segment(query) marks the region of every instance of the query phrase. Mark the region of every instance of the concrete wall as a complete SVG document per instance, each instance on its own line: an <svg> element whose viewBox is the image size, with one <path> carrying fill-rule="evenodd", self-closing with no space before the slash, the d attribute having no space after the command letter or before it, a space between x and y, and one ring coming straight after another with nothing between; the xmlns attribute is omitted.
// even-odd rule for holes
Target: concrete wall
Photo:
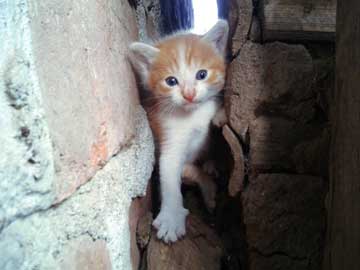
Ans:
<svg viewBox="0 0 360 270"><path fill-rule="evenodd" d="M128 215L131 199L144 194L154 161L152 137L144 112L139 104L135 79L126 58L128 44L138 38L134 12L127 1L104 0L98 1L44 1L22 0L6 1L0 0L0 148L2 153L0 159L0 269L130 269L130 233Z"/></svg>

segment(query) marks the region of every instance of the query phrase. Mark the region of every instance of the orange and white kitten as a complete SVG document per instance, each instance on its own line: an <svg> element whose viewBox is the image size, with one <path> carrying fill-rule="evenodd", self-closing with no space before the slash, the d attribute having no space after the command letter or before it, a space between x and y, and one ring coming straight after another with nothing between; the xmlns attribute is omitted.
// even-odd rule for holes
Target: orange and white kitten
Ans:
<svg viewBox="0 0 360 270"><path fill-rule="evenodd" d="M130 48L133 54L133 62L140 74L147 89L151 94L151 99L145 106L156 141L159 153L159 169L162 201L160 212L152 224L158 229L157 236L167 242L174 242L186 233L185 221L189 211L183 207L183 200L181 192L181 177L194 178L201 186L203 181L208 176L193 164L206 144L211 121L220 108L219 93L223 88L225 80L225 54L228 35L228 25L226 21L220 19L215 26L203 36L196 35L189 33L180 33L167 37L152 45L138 42L131 44ZM206 192L202 193L206 198Z"/></svg>

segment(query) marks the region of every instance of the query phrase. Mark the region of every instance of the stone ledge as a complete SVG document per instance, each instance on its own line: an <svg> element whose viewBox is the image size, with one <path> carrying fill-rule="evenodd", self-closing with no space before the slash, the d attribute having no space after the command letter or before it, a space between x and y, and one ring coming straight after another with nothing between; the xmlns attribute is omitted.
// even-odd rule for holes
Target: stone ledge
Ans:
<svg viewBox="0 0 360 270"><path fill-rule="evenodd" d="M126 270L131 269L130 248L130 233L128 215L131 199L137 196L144 195L147 183L152 171L154 159L154 149L152 135L144 111L138 106L135 120L136 128L136 135L131 146L125 149L112 159L95 175L93 179L82 186L69 198L57 206L36 213L23 219L18 219L4 229L0 235L0 249L2 253L0 260L0 269L17 269L21 270L34 269L63 269L64 265L81 263L81 257L75 262L70 261L73 257L68 255L69 247L78 247L71 251L81 253L84 248L82 244L85 237L93 240L95 251L88 247L91 254L100 248L99 264L111 265L113 269ZM108 255L110 262L106 261Z"/></svg>

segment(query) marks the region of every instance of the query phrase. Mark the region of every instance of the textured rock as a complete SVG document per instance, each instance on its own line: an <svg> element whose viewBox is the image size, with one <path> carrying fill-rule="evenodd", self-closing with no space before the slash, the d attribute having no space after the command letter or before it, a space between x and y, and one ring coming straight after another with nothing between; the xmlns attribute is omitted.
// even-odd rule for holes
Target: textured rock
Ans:
<svg viewBox="0 0 360 270"><path fill-rule="evenodd" d="M237 3L233 5L233 9L237 9L237 17L236 20L234 14L236 10L231 10L229 15L230 21L230 26L233 27L235 32L232 39L232 50L233 54L237 53L242 48L246 41L248 37L249 30L251 26L251 22L253 11L253 7L252 0L232 0ZM236 23L234 26L234 20Z"/></svg>
<svg viewBox="0 0 360 270"><path fill-rule="evenodd" d="M64 252L63 260L61 268L69 270L78 270L82 269L91 270L111 270L112 268L110 259L105 240L94 240L89 236L85 235L81 236L68 244Z"/></svg>
<svg viewBox="0 0 360 270"><path fill-rule="evenodd" d="M242 148L235 134L231 130L228 125L224 125L222 132L224 137L230 147L233 158L233 169L229 181L228 187L228 191L230 196L236 196L238 192L242 191L244 187L245 167L245 161Z"/></svg>
<svg viewBox="0 0 360 270"><path fill-rule="evenodd" d="M154 158L153 140L146 116L139 104L137 90L132 70L126 59L128 44L138 38L134 12L127 1L48 1L44 2L19 0L0 1L0 45L4 53L0 54L0 146L2 154L0 160L0 269L12 270L51 269L131 269L129 211L132 198L144 195L148 180L151 174Z"/></svg>
<svg viewBox="0 0 360 270"><path fill-rule="evenodd" d="M57 201L64 199L90 178L115 154L130 141L134 134L134 109L138 103L135 80L131 69L126 59L129 44L137 38L137 30L134 13L127 1L96 1L61 1L48 1L44 2L28 1L29 8L28 17L31 34L31 43L34 59L34 65L36 70L41 91L52 142L56 174L55 187L57 195Z"/></svg>
<svg viewBox="0 0 360 270"><path fill-rule="evenodd" d="M325 228L324 221L325 217L324 200L325 195L324 188L324 182L321 178L304 175L276 174L265 174L251 180L248 187L242 194L242 202L244 221L248 246L249 258L249 269L270 269L320 269L321 261L321 254L323 239Z"/></svg>
<svg viewBox="0 0 360 270"><path fill-rule="evenodd" d="M263 45L247 42L241 51L239 56L230 64L229 77L227 85L227 103L230 114L230 124L240 135L250 120L254 119L259 115L267 114L270 115L280 113L289 118L302 118L309 119L312 115L307 115L301 110L304 106L301 101L311 96L311 91L313 66L311 57L305 48L300 45L289 45L277 42ZM277 107L276 105L282 105L282 107Z"/></svg>
<svg viewBox="0 0 360 270"><path fill-rule="evenodd" d="M134 270L139 269L140 261L140 254L144 246L138 245L138 236L137 232L139 224L141 224L141 221L149 215L151 207L151 193L150 184L149 184L146 192L146 196L142 197L136 198L132 201L129 211L129 218L131 249L131 255L132 267ZM151 228L151 223L149 225Z"/></svg>
<svg viewBox="0 0 360 270"><path fill-rule="evenodd" d="M308 123L315 117L315 109L316 97L312 90L313 78L313 66L311 57L305 48L300 45L289 45L277 42L263 45L247 42L236 59L231 64L229 72L229 79L227 83L226 102L230 125L240 137L248 127L250 138L250 149L251 167L256 170L283 169L294 169L291 159L291 153L296 144L304 140L308 140L319 133L319 128Z"/></svg>
<svg viewBox="0 0 360 270"><path fill-rule="evenodd" d="M91 269L106 269L110 266L114 269L126 270L131 269L129 217L128 213L132 198L137 196L144 195L148 180L151 174L154 157L154 149L152 141L152 135L143 110L138 105L135 119L136 135L130 146L122 149L120 153L111 159L92 179L77 190L75 194L57 206L31 215L25 218L15 220L0 233L0 248L2 256L0 258L0 269L17 269L21 270L40 269L69 269L63 265L75 269L85 269L92 262L85 259L91 257L95 265L101 265L105 268L87 268Z"/></svg>
<svg viewBox="0 0 360 270"><path fill-rule="evenodd" d="M52 204L60 201L69 196L82 184L88 180L114 155L127 145L135 135L134 119L138 102L137 90L132 70L126 60L127 46L138 37L134 14L127 1L61 1L48 1L44 2L17 0L1 2L0 25L0 44L6 53L1 54L0 65L1 142L3 154L0 159L0 230L16 217L28 215L35 211L46 209Z"/></svg>
<svg viewBox="0 0 360 270"><path fill-rule="evenodd" d="M238 57L233 60L229 69L225 102L230 126L245 143L245 147L249 152L249 166L248 183L241 194L242 204L241 208L247 241L247 254L249 269L320 269L324 239L325 222L324 201L326 186L322 179L326 179L329 139L327 125L328 102L322 102L331 91L327 75L320 75L325 71L318 63L314 64L312 57L303 45L290 45L278 42L262 45L246 41ZM315 177L308 174L320 176Z"/></svg>
<svg viewBox="0 0 360 270"><path fill-rule="evenodd" d="M147 270L186 270L190 269L203 270L207 270L220 269L220 259L222 252L221 243L214 231L207 226L195 216L189 215L187 219L187 233L184 239L178 241L174 244L170 245L165 244L156 238L156 231L153 231L147 251Z"/></svg>
<svg viewBox="0 0 360 270"><path fill-rule="evenodd" d="M137 2L136 11L136 18L138 26L139 32L139 37L140 41L147 42L158 39L161 35L161 26L162 26L160 10L160 0L143 0Z"/></svg>
<svg viewBox="0 0 360 270"><path fill-rule="evenodd" d="M294 148L292 161L296 167L296 171L303 174L309 173L312 175L324 176L328 176L329 149L330 141L330 132L328 128L324 128L321 136L315 138L309 141L306 141L299 144Z"/></svg>
<svg viewBox="0 0 360 270"><path fill-rule="evenodd" d="M43 102L31 47L31 36L27 14L28 10L25 1L0 1L0 46L1 50L0 57L0 148L1 152L0 159L0 231L15 218L27 216L33 212L48 208L53 203L55 196L53 187L54 173L54 165L50 138L43 108Z"/></svg>
<svg viewBox="0 0 360 270"><path fill-rule="evenodd" d="M310 125L302 125L298 122L279 117L260 116L251 122L249 130L250 138L250 160L252 173L267 172L271 171L288 170L296 171L302 173L307 172L309 173L313 170L304 170L299 162L299 159L293 158L293 152L297 152L302 148L305 149L309 139L317 136L321 132L319 128L314 127ZM306 155L312 153L307 150L301 156L300 152L295 156L302 159ZM298 143L301 147L296 147ZM324 170L322 173L326 173Z"/></svg>

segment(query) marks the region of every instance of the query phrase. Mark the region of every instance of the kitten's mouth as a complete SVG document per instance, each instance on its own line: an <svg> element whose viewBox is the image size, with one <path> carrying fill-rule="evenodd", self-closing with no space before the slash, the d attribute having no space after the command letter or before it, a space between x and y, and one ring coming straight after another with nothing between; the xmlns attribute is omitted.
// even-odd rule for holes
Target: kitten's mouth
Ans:
<svg viewBox="0 0 360 270"><path fill-rule="evenodd" d="M198 107L199 103L200 102L188 102L184 103L182 107L186 110L188 110L186 111L192 110Z"/></svg>

